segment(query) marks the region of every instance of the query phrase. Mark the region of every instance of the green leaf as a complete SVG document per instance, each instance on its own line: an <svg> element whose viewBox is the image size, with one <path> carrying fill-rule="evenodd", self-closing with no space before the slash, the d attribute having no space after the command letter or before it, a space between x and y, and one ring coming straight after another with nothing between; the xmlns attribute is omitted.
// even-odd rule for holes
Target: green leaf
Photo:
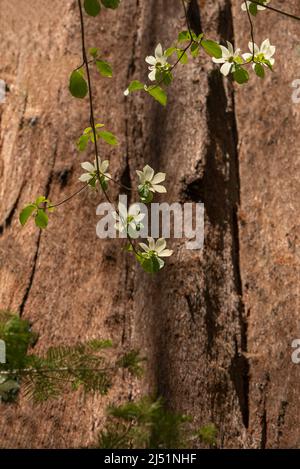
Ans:
<svg viewBox="0 0 300 469"><path fill-rule="evenodd" d="M239 84L243 84L249 81L249 75L248 71L241 67L238 68L237 67L234 73L233 72L233 77L235 81Z"/></svg>
<svg viewBox="0 0 300 469"><path fill-rule="evenodd" d="M94 17L98 15L100 12L101 8L100 4L98 0L84 0L84 8L87 14Z"/></svg>
<svg viewBox="0 0 300 469"><path fill-rule="evenodd" d="M111 78L112 76L112 68L108 62L101 60L97 60L96 63L97 68L99 72L102 76Z"/></svg>
<svg viewBox="0 0 300 469"><path fill-rule="evenodd" d="M164 54L166 57L170 57L170 56L177 51L177 47L171 47L167 49L164 53Z"/></svg>
<svg viewBox="0 0 300 469"><path fill-rule="evenodd" d="M256 16L258 12L257 5L253 3L252 2L249 6L249 12L254 16Z"/></svg>
<svg viewBox="0 0 300 469"><path fill-rule="evenodd" d="M30 204L24 208L21 212L19 218L21 225L24 226L28 220L29 218L36 209L36 205L32 204Z"/></svg>
<svg viewBox="0 0 300 469"><path fill-rule="evenodd" d="M98 48L94 47L89 49L89 54L94 58L96 58L98 54L99 51Z"/></svg>
<svg viewBox="0 0 300 469"><path fill-rule="evenodd" d="M137 256L137 258L143 269L148 273L156 273L162 268L161 263L160 264L161 259L159 259L155 256L153 256L150 258L144 258L141 256Z"/></svg>
<svg viewBox="0 0 300 469"><path fill-rule="evenodd" d="M118 141L115 135L110 132L106 131L100 131L98 134L98 136L104 140L107 143L111 145L118 145Z"/></svg>
<svg viewBox="0 0 300 469"><path fill-rule="evenodd" d="M147 87L146 91L156 100L161 104L164 106L166 106L167 102L167 96L165 92L161 87L154 85L153 86Z"/></svg>
<svg viewBox="0 0 300 469"><path fill-rule="evenodd" d="M272 65L270 61L266 59L265 60L264 58L263 63L265 63L272 72L273 70L273 69Z"/></svg>
<svg viewBox="0 0 300 469"><path fill-rule="evenodd" d="M199 44L195 43L193 43L191 47L191 54L193 58L195 58L199 55L199 51L200 47Z"/></svg>
<svg viewBox="0 0 300 469"><path fill-rule="evenodd" d="M178 49L177 52L178 59L180 60L180 63L184 64L188 63L188 58L187 53L180 49Z"/></svg>
<svg viewBox="0 0 300 469"><path fill-rule="evenodd" d="M124 93L126 97L129 93L135 91L139 90L144 89L144 84L137 80L133 80L125 91Z"/></svg>
<svg viewBox="0 0 300 469"><path fill-rule="evenodd" d="M84 151L86 148L89 141L89 136L87 135L83 135L78 139L77 143L77 147L79 151Z"/></svg>
<svg viewBox="0 0 300 469"><path fill-rule="evenodd" d="M80 71L77 70L72 72L71 77L70 75L69 89L72 95L77 98L83 98L87 95L88 91L88 87L87 83L85 79L80 72Z"/></svg>
<svg viewBox="0 0 300 469"><path fill-rule="evenodd" d="M187 31L183 31L178 34L178 42L182 42L189 41L191 40L191 36L189 32L189 31L185 30Z"/></svg>
<svg viewBox="0 0 300 469"><path fill-rule="evenodd" d="M35 204L37 207L42 203L46 202L47 200L45 196L40 196L35 200Z"/></svg>
<svg viewBox="0 0 300 469"><path fill-rule="evenodd" d="M48 217L44 210L43 209L39 209L36 216L35 215L35 220L36 226L37 226L42 229L44 229L47 227L48 223Z"/></svg>
<svg viewBox="0 0 300 469"><path fill-rule="evenodd" d="M201 44L206 53L211 57L220 58L222 57L222 51L219 44L214 41L210 40L202 39Z"/></svg>
<svg viewBox="0 0 300 469"><path fill-rule="evenodd" d="M254 67L254 70L257 76L263 79L265 76L265 72L264 68L260 63L256 63Z"/></svg>
<svg viewBox="0 0 300 469"><path fill-rule="evenodd" d="M102 4L107 8L114 9L118 8L118 7L120 4L120 0L102 0Z"/></svg>

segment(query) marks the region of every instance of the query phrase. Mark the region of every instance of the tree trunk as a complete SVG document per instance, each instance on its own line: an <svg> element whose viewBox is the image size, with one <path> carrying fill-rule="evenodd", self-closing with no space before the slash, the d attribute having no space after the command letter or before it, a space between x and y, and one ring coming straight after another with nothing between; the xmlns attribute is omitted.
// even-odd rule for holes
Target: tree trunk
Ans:
<svg viewBox="0 0 300 469"><path fill-rule="evenodd" d="M300 57L296 47L300 25L273 12L265 12L254 19L256 43L261 43L267 36L277 47L275 72L262 81L253 77L249 84L240 88L222 77L210 59L205 55L185 66L177 66L166 110L143 93L124 98L123 91L132 79L146 78L145 56L152 53L157 42L168 48L185 25L179 0L126 0L117 11L103 11L96 19L85 17L88 47L96 46L113 65L114 77L111 81L93 75L97 122L104 122L120 139L120 146L112 150L101 146L101 156L111 160L111 173L128 185L136 185L135 170L148 163L156 170L167 172L168 194L160 201L177 202L205 202L205 245L202 251L185 250L183 239L171 241L175 253L164 270L153 277L143 273L130 256L122 251L120 240L99 240L96 234L98 196L86 191L54 212L47 230L41 233L31 223L21 229L17 218L21 208L42 193L55 203L79 188L80 162L92 158L92 152L78 155L74 143L88 123L88 102L74 100L68 92L68 76L80 63L80 27L76 1L45 1L21 0L0 0L1 62L1 76L8 86L6 102L0 105L1 141L0 176L1 180L0 235L1 251L0 308L18 312L30 320L40 335L36 350L43 352L48 346L96 337L112 338L117 345L127 348L140 348L147 361L145 378L141 381L121 375L107 397L89 396L85 400L80 392L37 406L21 395L19 405L1 404L0 447L73 447L91 445L103 423L106 404L152 392L163 395L172 409L190 413L198 425L213 422L218 426L218 447L297 447L300 443L298 397L300 370L291 360L291 341L298 336L297 308L299 268L296 245L298 233L297 227L299 152L297 129L300 124L300 107L291 102L291 83L297 76ZM240 2L199 0L199 10L193 10L191 21L214 39L235 41L236 46L246 50L250 34L247 16L240 9ZM291 0L287 8L300 16L299 1ZM119 197L118 185L109 185L113 199Z"/></svg>

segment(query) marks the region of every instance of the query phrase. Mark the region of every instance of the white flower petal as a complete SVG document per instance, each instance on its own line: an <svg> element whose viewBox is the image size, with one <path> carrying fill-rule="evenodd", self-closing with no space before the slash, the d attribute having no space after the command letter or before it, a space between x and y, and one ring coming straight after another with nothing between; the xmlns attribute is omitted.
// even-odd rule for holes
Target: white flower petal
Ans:
<svg viewBox="0 0 300 469"><path fill-rule="evenodd" d="M95 167L89 162L83 162L82 164L81 162L81 167L87 171L89 172L93 172L95 171Z"/></svg>
<svg viewBox="0 0 300 469"><path fill-rule="evenodd" d="M167 191L165 187L161 185L155 185L157 184L153 185L152 184L152 188L154 192L161 193L167 193ZM151 188L150 189L151 191Z"/></svg>
<svg viewBox="0 0 300 469"><path fill-rule="evenodd" d="M226 41L227 43L227 47L230 54L232 57L234 54L234 49L232 43L228 41Z"/></svg>
<svg viewBox="0 0 300 469"><path fill-rule="evenodd" d="M164 181L165 181L166 175L165 173L160 172L156 174L155 174L153 178L152 179L152 184L158 184Z"/></svg>
<svg viewBox="0 0 300 469"><path fill-rule="evenodd" d="M135 222L139 223L145 218L145 214L141 213L137 215L136 215L134 219L135 221Z"/></svg>
<svg viewBox="0 0 300 469"><path fill-rule="evenodd" d="M249 53L246 53L242 54L242 57L244 61L246 61L252 58L253 54Z"/></svg>
<svg viewBox="0 0 300 469"><path fill-rule="evenodd" d="M148 240L149 248L149 249L154 251L155 249L155 242L153 238L152 237L148 237L147 240Z"/></svg>
<svg viewBox="0 0 300 469"><path fill-rule="evenodd" d="M229 62L225 62L220 69L220 72L225 76L227 76L230 72L232 65L233 64Z"/></svg>
<svg viewBox="0 0 300 469"><path fill-rule="evenodd" d="M105 173L107 170L109 166L109 162L108 160L104 160L100 165L100 172Z"/></svg>
<svg viewBox="0 0 300 469"><path fill-rule="evenodd" d="M167 249L163 250L163 251L159 253L159 257L170 257L173 253L173 251L168 249Z"/></svg>
<svg viewBox="0 0 300 469"><path fill-rule="evenodd" d="M163 52L161 44L159 43L156 48L155 51L155 56L157 60L158 58L158 60L162 58L163 54Z"/></svg>
<svg viewBox="0 0 300 469"><path fill-rule="evenodd" d="M147 181L151 182L154 175L154 170L148 165L146 165L143 169L143 170L145 181Z"/></svg>
<svg viewBox="0 0 300 469"><path fill-rule="evenodd" d="M155 81L156 77L156 69L153 69L148 75L149 80L151 81Z"/></svg>
<svg viewBox="0 0 300 469"><path fill-rule="evenodd" d="M226 59L224 58L218 58L212 57L212 60L213 62L218 64L219 63L225 63Z"/></svg>
<svg viewBox="0 0 300 469"><path fill-rule="evenodd" d="M165 249L166 245L166 240L164 238L160 238L156 241L155 245L155 249L157 253L159 253Z"/></svg>
<svg viewBox="0 0 300 469"><path fill-rule="evenodd" d="M228 59L232 54L231 55L229 51L225 46L221 45L220 46L220 47L222 51L222 56L224 59Z"/></svg>
<svg viewBox="0 0 300 469"><path fill-rule="evenodd" d="M148 64L153 65L157 64L156 63L156 58L152 56L147 56L145 60Z"/></svg>
<svg viewBox="0 0 300 469"><path fill-rule="evenodd" d="M87 182L91 180L92 178L92 177L89 173L86 173L82 174L79 178L79 180L82 182Z"/></svg>

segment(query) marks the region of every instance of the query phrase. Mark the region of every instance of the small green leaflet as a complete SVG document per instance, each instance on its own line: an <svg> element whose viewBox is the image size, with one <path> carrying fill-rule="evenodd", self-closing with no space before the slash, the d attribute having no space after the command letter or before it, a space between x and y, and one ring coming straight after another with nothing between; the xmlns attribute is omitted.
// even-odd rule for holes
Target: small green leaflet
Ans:
<svg viewBox="0 0 300 469"><path fill-rule="evenodd" d="M42 229L44 229L47 227L48 223L48 217L43 209L38 209L37 213L35 217L35 222L36 226Z"/></svg>
<svg viewBox="0 0 300 469"><path fill-rule="evenodd" d="M141 255L137 254L136 257L138 261L146 273L156 273L163 267L164 263L161 259L159 259L155 256L151 256L150 258L146 258Z"/></svg>
<svg viewBox="0 0 300 469"><path fill-rule="evenodd" d="M265 76L265 71L263 65L259 64L261 63L256 63L254 67L254 70L257 76L261 78L264 78Z"/></svg>
<svg viewBox="0 0 300 469"><path fill-rule="evenodd" d="M111 78L112 76L112 68L108 62L101 60L96 60L96 66L99 72L102 76Z"/></svg>
<svg viewBox="0 0 300 469"><path fill-rule="evenodd" d="M219 44L214 41L210 40L203 39L202 38L201 45L205 51L209 56L217 58L221 58L222 56L222 51Z"/></svg>
<svg viewBox="0 0 300 469"><path fill-rule="evenodd" d="M84 0L84 8L87 14L94 17L98 15L100 13L101 7L99 1L100 0Z"/></svg>
<svg viewBox="0 0 300 469"><path fill-rule="evenodd" d="M258 12L257 5L253 3L252 2L249 6L249 12L254 16L256 16Z"/></svg>
<svg viewBox="0 0 300 469"><path fill-rule="evenodd" d="M77 98L83 98L87 95L88 91L88 86L86 81L82 74L83 73L78 70L72 72L71 77L70 75L69 89L72 95Z"/></svg>
<svg viewBox="0 0 300 469"><path fill-rule="evenodd" d="M249 81L249 75L248 71L241 67L238 68L237 67L234 73L233 72L233 77L235 81L239 84L243 84Z"/></svg>
<svg viewBox="0 0 300 469"><path fill-rule="evenodd" d="M164 90L160 87L156 85L152 85L154 86L147 87L146 90L151 96L161 104L164 106L166 106L167 102L167 96Z"/></svg>
<svg viewBox="0 0 300 469"><path fill-rule="evenodd" d="M99 52L98 48L94 47L93 47L89 49L89 54L94 58L96 58L98 56L98 52Z"/></svg>
<svg viewBox="0 0 300 469"><path fill-rule="evenodd" d="M165 56L168 57L169 57L178 50L177 47L172 47L168 48L165 52Z"/></svg>
<svg viewBox="0 0 300 469"><path fill-rule="evenodd" d="M102 0L102 4L107 8L114 9L118 8L118 7L120 4L120 0Z"/></svg>
<svg viewBox="0 0 300 469"><path fill-rule="evenodd" d="M137 80L133 80L135 81L132 81L125 92L125 96L126 95L134 91L140 90L144 89L144 84Z"/></svg>
<svg viewBox="0 0 300 469"><path fill-rule="evenodd" d="M78 140L76 144L79 151L84 151L86 148L89 141L89 135L82 135Z"/></svg>
<svg viewBox="0 0 300 469"><path fill-rule="evenodd" d="M105 131L101 131L96 134L101 138L107 143L111 145L118 145L118 141L114 134L110 133L112 132Z"/></svg>
<svg viewBox="0 0 300 469"><path fill-rule="evenodd" d="M177 52L177 56L180 62L180 63L185 64L189 63L188 62L188 57L185 51L180 49L178 49Z"/></svg>
<svg viewBox="0 0 300 469"><path fill-rule="evenodd" d="M178 42L182 42L189 41L191 40L191 36L189 32L189 31L186 30L181 32L178 35Z"/></svg>
<svg viewBox="0 0 300 469"><path fill-rule="evenodd" d="M48 224L48 217L45 211L53 212L54 208L51 205L50 201L44 196L38 196L35 202L24 207L19 216L19 220L22 226L26 224L30 216L34 214L35 222L36 226L42 229L46 228ZM41 208L40 206L41 202L48 206Z"/></svg>
<svg viewBox="0 0 300 469"><path fill-rule="evenodd" d="M36 205L32 204L30 204L24 208L21 212L19 218L21 225L24 226L30 217L36 209Z"/></svg>

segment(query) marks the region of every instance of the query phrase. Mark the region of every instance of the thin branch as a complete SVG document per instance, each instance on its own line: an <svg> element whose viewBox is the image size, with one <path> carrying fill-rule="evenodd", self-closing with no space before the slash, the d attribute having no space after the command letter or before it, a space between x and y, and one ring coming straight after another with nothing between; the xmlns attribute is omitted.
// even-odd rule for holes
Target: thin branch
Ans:
<svg viewBox="0 0 300 469"><path fill-rule="evenodd" d="M60 202L56 204L48 206L45 208L50 209L55 208L67 202L76 196L88 187L91 181L85 184L85 185L68 197Z"/></svg>
<svg viewBox="0 0 300 469"><path fill-rule="evenodd" d="M250 26L250 31L252 43L252 62L256 61L255 60L255 55L254 46L255 42L254 33L254 28L250 13L248 4L249 3L245 0L244 1L246 8L248 19Z"/></svg>
<svg viewBox="0 0 300 469"><path fill-rule="evenodd" d="M284 16L294 19L298 21L300 21L300 17L297 16L276 8L274 7L268 6L270 5L264 4L262 5L262 3L255 0L251 0L251 3L253 3L260 6L264 6L264 8L265 8L272 11L276 12Z"/></svg>

